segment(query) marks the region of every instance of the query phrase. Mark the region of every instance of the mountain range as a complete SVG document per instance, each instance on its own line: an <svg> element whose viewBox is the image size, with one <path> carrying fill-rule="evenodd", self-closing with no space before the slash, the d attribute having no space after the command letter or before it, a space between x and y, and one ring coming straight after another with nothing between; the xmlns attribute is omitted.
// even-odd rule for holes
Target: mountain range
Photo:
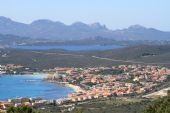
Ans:
<svg viewBox="0 0 170 113"><path fill-rule="evenodd" d="M35 39L40 39L55 40L59 41L76 40L87 39L91 38L100 37L117 40L170 40L170 32L161 31L153 28L147 28L140 25L134 25L129 27L125 29L117 30L112 30L108 29L105 25L101 25L100 23L87 24L80 22L76 22L70 25L65 25L64 23L51 21L51 20L44 19L33 21L32 23L28 24L17 22L5 17L1 16L0 17L0 34L7 35L7 34L14 35L22 37L29 37Z"/></svg>

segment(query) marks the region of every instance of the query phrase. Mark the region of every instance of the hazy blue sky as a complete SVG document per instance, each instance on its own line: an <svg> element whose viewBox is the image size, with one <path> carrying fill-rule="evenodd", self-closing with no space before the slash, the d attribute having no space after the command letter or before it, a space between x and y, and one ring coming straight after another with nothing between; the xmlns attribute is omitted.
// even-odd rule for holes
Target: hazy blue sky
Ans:
<svg viewBox="0 0 170 113"><path fill-rule="evenodd" d="M33 21L34 20L43 18L47 19L51 19L51 20L64 22L66 24L70 24L77 21L81 21L87 23L99 22L102 24L104 24L111 29L115 29L128 27L129 25L138 24L145 25L143 26L149 27L153 27L162 30L170 31L170 0L0 0L0 15L3 16L9 17L16 21L24 22L25 23L29 23Z"/></svg>

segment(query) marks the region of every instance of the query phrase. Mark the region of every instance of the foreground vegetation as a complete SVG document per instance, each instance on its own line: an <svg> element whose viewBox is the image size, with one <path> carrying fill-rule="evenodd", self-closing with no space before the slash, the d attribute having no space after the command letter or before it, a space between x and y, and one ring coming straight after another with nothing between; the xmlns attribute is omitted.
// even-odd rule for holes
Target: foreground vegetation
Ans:
<svg viewBox="0 0 170 113"><path fill-rule="evenodd" d="M166 97L160 98L155 100L148 105L145 110L144 113L170 113L170 91L168 91L168 96Z"/></svg>
<svg viewBox="0 0 170 113"><path fill-rule="evenodd" d="M143 111L147 104L147 103L151 102L149 100L140 98L129 98L131 97L126 98L114 97L110 97L112 98L95 99L87 101L82 102L78 102L75 106L75 108L71 111L67 111L67 109L64 109L60 107L58 107L54 105L47 105L42 107L45 107L47 111L48 108L48 112L53 113L143 113ZM43 112L44 113L45 113L44 109Z"/></svg>
<svg viewBox="0 0 170 113"><path fill-rule="evenodd" d="M39 111L32 108L33 107L25 106L19 106L17 107L10 107L7 109L7 113L41 113Z"/></svg>
<svg viewBox="0 0 170 113"><path fill-rule="evenodd" d="M145 100L138 98L134 99L136 98L126 98L124 99L113 99L101 101L92 102L87 104L78 105L71 113L143 113L143 109L144 109L149 100Z"/></svg>
<svg viewBox="0 0 170 113"><path fill-rule="evenodd" d="M68 113L170 113L170 91L168 91L168 95L167 97L159 98L154 100L150 100L137 98L116 99L117 98L113 99L113 98L108 100L98 101L92 101L88 103L84 104L77 105L75 109L71 112L65 112Z"/></svg>

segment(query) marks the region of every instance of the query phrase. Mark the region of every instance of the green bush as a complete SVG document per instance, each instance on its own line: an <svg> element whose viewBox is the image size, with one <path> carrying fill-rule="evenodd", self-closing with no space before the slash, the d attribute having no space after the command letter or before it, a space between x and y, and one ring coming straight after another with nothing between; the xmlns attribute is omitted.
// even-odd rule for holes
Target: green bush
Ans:
<svg viewBox="0 0 170 113"><path fill-rule="evenodd" d="M27 106L19 106L17 107L10 107L7 109L7 113L41 113L31 107Z"/></svg>
<svg viewBox="0 0 170 113"><path fill-rule="evenodd" d="M147 107L144 112L145 113L170 113L170 91L167 92L168 96L163 98L160 98L154 101L149 105Z"/></svg>

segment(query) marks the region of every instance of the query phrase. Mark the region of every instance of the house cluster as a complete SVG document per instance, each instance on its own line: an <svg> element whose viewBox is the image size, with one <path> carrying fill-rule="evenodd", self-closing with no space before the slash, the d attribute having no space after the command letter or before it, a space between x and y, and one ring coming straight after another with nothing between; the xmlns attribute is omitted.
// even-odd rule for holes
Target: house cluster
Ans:
<svg viewBox="0 0 170 113"><path fill-rule="evenodd" d="M6 65L0 65L0 74L7 74L5 73L9 70L13 70L21 68L22 68L24 67L20 65L8 64Z"/></svg>
<svg viewBox="0 0 170 113"><path fill-rule="evenodd" d="M5 65L0 65L0 75L7 74L31 74L35 71L37 70L33 69L19 65L11 64L7 64Z"/></svg>
<svg viewBox="0 0 170 113"><path fill-rule="evenodd" d="M36 104L42 104L48 101L41 98L17 98L15 99L9 99L6 101L0 101L0 112L5 112L8 107L13 106L15 107L24 105L28 106L32 106Z"/></svg>
<svg viewBox="0 0 170 113"><path fill-rule="evenodd" d="M78 86L83 90L75 91L75 92L68 95L68 99L74 101L80 101L95 98L114 96L135 95L144 93L151 90L155 87L160 83L169 79L170 75L170 69L164 67L148 65L118 65L120 66L105 67L85 68L56 68L52 70L57 72L54 74L49 74L48 78L56 81L71 84L77 86Z"/></svg>

